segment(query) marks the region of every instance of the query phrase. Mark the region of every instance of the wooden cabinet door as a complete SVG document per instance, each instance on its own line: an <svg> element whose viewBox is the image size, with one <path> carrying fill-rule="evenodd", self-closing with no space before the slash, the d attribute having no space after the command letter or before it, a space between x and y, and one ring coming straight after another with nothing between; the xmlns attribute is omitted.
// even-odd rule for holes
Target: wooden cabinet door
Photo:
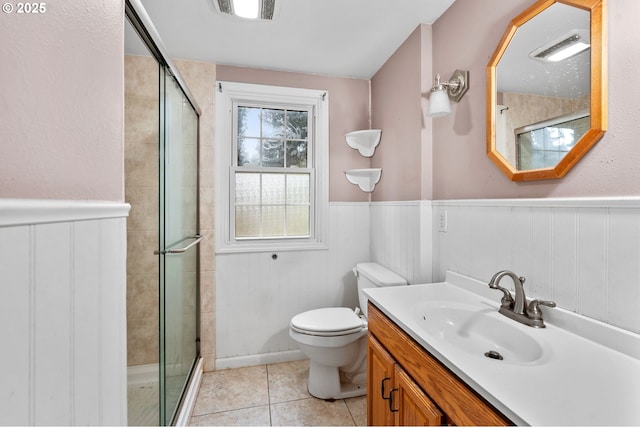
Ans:
<svg viewBox="0 0 640 427"><path fill-rule="evenodd" d="M387 426L394 425L394 415L390 409L390 395L391 391L394 386L394 369L395 361L376 339L369 334L368 341L367 380L367 421L369 426Z"/></svg>
<svg viewBox="0 0 640 427"><path fill-rule="evenodd" d="M395 425L402 426L438 426L445 425L445 418L443 414L437 406L418 386L399 365L396 365L394 374L395 380L395 384L392 397L392 405L395 416Z"/></svg>
<svg viewBox="0 0 640 427"><path fill-rule="evenodd" d="M415 383L422 390L428 391L430 399L446 414L446 418L442 421L444 425L489 425L503 426L514 425L505 416L488 404L462 381L453 374L375 306L369 301L368 312L368 332L376 337L376 344L383 347L387 353L406 373ZM394 400L397 400L398 392L394 392ZM394 409L399 407L394 403Z"/></svg>

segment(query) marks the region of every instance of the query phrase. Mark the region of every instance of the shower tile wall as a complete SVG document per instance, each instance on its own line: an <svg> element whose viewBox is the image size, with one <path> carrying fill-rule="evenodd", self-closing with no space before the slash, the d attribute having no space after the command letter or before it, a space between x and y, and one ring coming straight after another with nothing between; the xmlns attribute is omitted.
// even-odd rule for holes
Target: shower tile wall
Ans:
<svg viewBox="0 0 640 427"><path fill-rule="evenodd" d="M158 293L158 272L157 261L150 248L157 248L158 232L158 83L158 70L156 62L150 57L132 56L126 55L125 63L125 198L132 206L128 226L128 282L127 305L129 365L157 363ZM206 371L213 370L215 365L214 288L214 217L213 176L214 100L216 73L216 64L187 61L176 61L175 63L202 111L199 128L200 150L200 210L199 215L200 231L208 237L200 244L201 353Z"/></svg>
<svg viewBox="0 0 640 427"><path fill-rule="evenodd" d="M128 366L158 363L158 270L157 257L152 253L158 246L158 117L159 113L158 98L159 73L156 61L150 57L134 56L125 57L125 200L132 205L127 225L127 340Z"/></svg>

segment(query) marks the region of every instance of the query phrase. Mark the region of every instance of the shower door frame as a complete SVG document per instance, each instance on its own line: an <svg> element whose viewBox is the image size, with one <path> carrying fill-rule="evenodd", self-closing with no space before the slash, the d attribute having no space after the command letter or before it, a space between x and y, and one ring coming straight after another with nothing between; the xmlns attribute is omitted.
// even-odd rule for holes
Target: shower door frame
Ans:
<svg viewBox="0 0 640 427"><path fill-rule="evenodd" d="M164 113L166 100L163 98L167 76L173 78L196 114L196 164L199 170L199 120L202 112L176 66L170 58L158 33L140 0L125 0L125 15L128 20L159 65L160 81L160 132L159 136L160 154L159 163L164 161L163 147L165 143L165 132ZM184 384L181 396L176 407L171 409L170 419L167 419L166 397L164 391L159 392L159 424L164 425L185 422L183 411L185 403L185 395L196 374L196 367L201 366L200 349L200 262L198 253L196 257L196 300L195 305L196 327L196 354ZM164 323L159 320L159 368L160 386L166 389L162 376L165 371L163 351L164 338L162 338ZM199 237L199 192L200 188L199 173L196 174L196 232ZM160 246L157 251L160 277L164 276L166 249ZM164 296L160 289L160 310L162 310ZM161 226L163 222L163 210L159 212ZM198 244L201 238L191 244ZM162 198L159 207L162 209ZM161 181L160 186L164 186Z"/></svg>
<svg viewBox="0 0 640 427"><path fill-rule="evenodd" d="M167 242L167 235L173 223L168 225L169 203L166 196L170 193L167 175L171 173L168 158L170 154L169 145L176 142L171 140L167 133L170 123L168 119L167 106L168 98L167 87L173 79L180 90L180 84L168 68L160 67L160 94L159 175L160 179L159 188L159 249L157 253L159 260L159 366L160 373L159 416L160 425L172 425L180 414L183 401L200 354L200 327L199 320L200 316L199 273L199 244L204 238L199 232L199 176L197 172L199 161L199 114L194 110L196 117L195 145L196 153L195 160L196 166L195 185L195 228L193 236L185 236L178 242ZM175 302L167 300L167 292L172 283L167 277L167 273L172 270L168 263L167 257L177 256L181 257L195 249L195 269L196 273L195 288L195 356L184 381L181 385L180 396L174 406L168 406L167 369L168 360L167 351L176 349L168 345L167 327L172 326L168 316L168 303ZM189 239L194 239L189 244L184 242ZM179 250L173 245L182 246Z"/></svg>

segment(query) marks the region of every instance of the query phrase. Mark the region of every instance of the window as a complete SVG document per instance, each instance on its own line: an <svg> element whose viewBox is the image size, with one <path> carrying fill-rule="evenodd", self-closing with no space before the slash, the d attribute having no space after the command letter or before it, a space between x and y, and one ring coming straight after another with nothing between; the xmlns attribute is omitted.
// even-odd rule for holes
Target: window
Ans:
<svg viewBox="0 0 640 427"><path fill-rule="evenodd" d="M235 239L283 238L306 238L310 237L311 213L311 184L313 176L313 158L309 149L313 144L312 121L313 113L312 109L296 108L292 109L279 105L260 106L255 104L234 103L233 109L234 125L234 163L232 180L235 196L235 211L232 219L235 223Z"/></svg>
<svg viewBox="0 0 640 427"><path fill-rule="evenodd" d="M328 122L327 93L322 91L224 82L218 82L216 114L216 171L218 184L216 245L218 251L280 250L324 247L326 209L328 205L327 189Z"/></svg>
<svg viewBox="0 0 640 427"><path fill-rule="evenodd" d="M555 167L576 144L588 130L590 125L590 117L587 112L580 112L516 129L517 170L525 170Z"/></svg>

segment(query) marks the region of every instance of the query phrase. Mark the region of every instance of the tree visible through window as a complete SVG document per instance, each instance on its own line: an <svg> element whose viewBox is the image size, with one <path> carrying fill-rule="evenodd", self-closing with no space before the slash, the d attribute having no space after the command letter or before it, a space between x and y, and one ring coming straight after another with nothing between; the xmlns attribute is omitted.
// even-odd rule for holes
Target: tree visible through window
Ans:
<svg viewBox="0 0 640 427"><path fill-rule="evenodd" d="M235 131L234 145L235 149L233 174L235 193L235 239L293 238L310 238L312 221L312 198L313 168L311 128L313 115L311 109L276 106L253 105L249 103L235 103L234 107Z"/></svg>

